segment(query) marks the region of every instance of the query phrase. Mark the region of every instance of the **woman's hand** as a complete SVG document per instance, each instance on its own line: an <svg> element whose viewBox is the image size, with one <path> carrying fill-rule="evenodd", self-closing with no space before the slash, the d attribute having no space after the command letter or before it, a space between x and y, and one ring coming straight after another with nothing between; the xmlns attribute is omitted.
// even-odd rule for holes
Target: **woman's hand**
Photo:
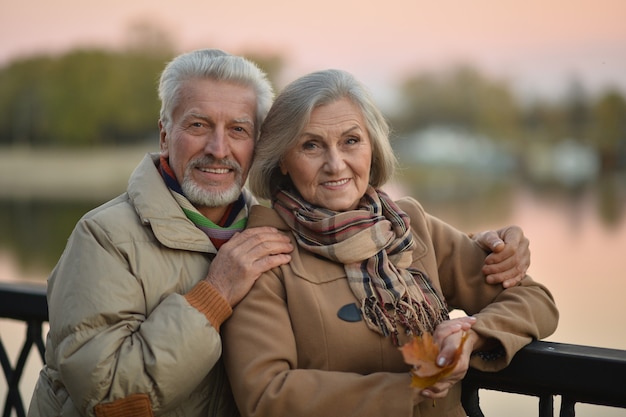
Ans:
<svg viewBox="0 0 626 417"><path fill-rule="evenodd" d="M472 317L462 317L443 322L438 325L433 336L433 340L440 348L440 353L437 359L437 366L444 367L453 361L456 351L460 344L464 333L467 332L468 336L464 344L459 358L452 372L431 386L424 389L420 393L423 397L431 399L442 398L448 394L449 389L466 375L469 366L470 356L473 350L473 347L478 337L476 333L471 330L471 326L477 321Z"/></svg>

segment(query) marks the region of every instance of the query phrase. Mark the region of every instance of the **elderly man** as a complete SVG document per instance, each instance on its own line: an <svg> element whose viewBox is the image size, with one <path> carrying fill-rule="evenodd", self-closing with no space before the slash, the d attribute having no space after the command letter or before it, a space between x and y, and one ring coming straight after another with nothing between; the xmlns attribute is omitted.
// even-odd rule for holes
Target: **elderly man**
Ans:
<svg viewBox="0 0 626 417"><path fill-rule="evenodd" d="M127 192L86 214L77 224L60 259L49 278L48 293L50 328L46 351L46 365L41 372L30 405L29 416L130 416L175 415L212 417L237 415L221 360L220 325L231 315L233 307L243 298L261 273L290 261L291 245L288 238L271 227L245 229L249 209L256 201L243 187L252 161L254 146L261 124L271 105L273 93L264 73L248 60L216 50L199 50L176 57L163 71L158 91L162 104L159 123L161 153L147 155L130 177ZM475 239L491 252L484 270L488 280L512 286L524 276L529 260L528 241L518 227L510 227L494 232L483 232Z"/></svg>

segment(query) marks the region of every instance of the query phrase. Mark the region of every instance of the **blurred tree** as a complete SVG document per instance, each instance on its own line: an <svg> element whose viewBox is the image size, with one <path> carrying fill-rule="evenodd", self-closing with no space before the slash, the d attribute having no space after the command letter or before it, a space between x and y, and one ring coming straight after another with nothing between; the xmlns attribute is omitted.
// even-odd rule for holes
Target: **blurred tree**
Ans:
<svg viewBox="0 0 626 417"><path fill-rule="evenodd" d="M475 69L468 66L461 66L437 75L428 73L414 76L404 81L400 87L401 112L391 119L394 128L402 134L435 125L446 125L467 130L471 132L484 134L496 140L507 140L517 136L520 115L517 103L506 82L489 80Z"/></svg>
<svg viewBox="0 0 626 417"><path fill-rule="evenodd" d="M601 95L593 107L593 116L590 137L591 143L600 153L602 162L602 166L605 171L609 171L615 169L619 156L619 150L624 148L626 141L626 101L622 95L615 89L609 89Z"/></svg>
<svg viewBox="0 0 626 417"><path fill-rule="evenodd" d="M581 82L576 79L572 79L569 84L563 99L555 100L538 99L525 107L522 119L522 127L525 136L528 140L554 144L566 139L582 143L588 135L591 119L590 99Z"/></svg>
<svg viewBox="0 0 626 417"><path fill-rule="evenodd" d="M591 120L591 116L590 101L583 85L578 79L572 79L569 85L563 106L564 108L567 136L571 139L578 141L582 140L587 136L589 127Z"/></svg>
<svg viewBox="0 0 626 417"><path fill-rule="evenodd" d="M130 141L140 141L155 133L158 116L158 105L156 91L156 81L165 60L170 57L150 52L124 52L120 53L97 51L78 51L65 57L60 64L56 76L59 88L55 89L55 101L61 105L52 108L57 136L50 138L57 143L69 145L91 144L96 145L122 143Z"/></svg>
<svg viewBox="0 0 626 417"><path fill-rule="evenodd" d="M41 78L38 74L46 71L50 64L50 59L46 57L39 57L29 60L20 60L0 71L0 143L11 143L25 145L32 145L43 126L44 100L41 82Z"/></svg>
<svg viewBox="0 0 626 417"><path fill-rule="evenodd" d="M59 57L37 57L16 61L0 71L0 142L7 144L46 145L99 145L142 140L155 132L158 115L158 102L156 94L156 82L164 63L172 53L136 52L112 52L100 50L75 50Z"/></svg>
<svg viewBox="0 0 626 417"><path fill-rule="evenodd" d="M561 105L543 100L538 99L523 108L521 123L520 127L527 142L528 141L541 142L553 144L562 140L568 133L566 115L564 109Z"/></svg>
<svg viewBox="0 0 626 417"><path fill-rule="evenodd" d="M17 60L0 69L0 144L35 146L86 146L140 142L158 135L157 124L159 108L157 93L158 78L165 65L175 54L172 38L166 31L149 21L139 20L129 26L124 50L118 51L99 49L77 49L59 56L38 56ZM248 56L266 71L271 82L275 85L283 65L283 58L277 55L266 56L249 52Z"/></svg>

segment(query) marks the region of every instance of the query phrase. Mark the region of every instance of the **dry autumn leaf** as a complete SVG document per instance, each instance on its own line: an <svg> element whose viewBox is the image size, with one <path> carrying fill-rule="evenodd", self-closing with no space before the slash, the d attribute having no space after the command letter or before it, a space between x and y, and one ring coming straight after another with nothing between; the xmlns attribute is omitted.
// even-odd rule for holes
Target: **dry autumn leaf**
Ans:
<svg viewBox="0 0 626 417"><path fill-rule="evenodd" d="M423 336L417 336L400 348L405 362L411 366L412 381L411 386L422 389L431 386L452 372L460 357L466 339L468 334L464 332L460 343L450 364L444 367L440 367L436 364L436 360L439 353L439 347L434 342L431 334L425 332Z"/></svg>

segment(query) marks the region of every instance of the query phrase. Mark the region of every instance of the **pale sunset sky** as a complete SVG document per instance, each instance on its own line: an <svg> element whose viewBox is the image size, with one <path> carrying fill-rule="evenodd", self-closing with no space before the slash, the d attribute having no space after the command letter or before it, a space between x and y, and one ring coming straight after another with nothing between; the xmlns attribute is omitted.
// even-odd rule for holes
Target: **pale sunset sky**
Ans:
<svg viewBox="0 0 626 417"><path fill-rule="evenodd" d="M217 47L232 53L262 49L284 55L288 59L284 82L314 70L331 67L348 70L375 90L396 84L408 74L426 70L435 71L460 63L469 63L487 74L511 81L520 91L560 93L575 76L592 92L610 85L626 90L626 0L385 0L381 1L331 0L304 1L290 0L172 0L118 0L98 1L72 0L0 0L0 67L17 57L43 52L53 54L79 46L117 47L124 44L129 26L138 20L151 21L171 34L179 52L202 47Z"/></svg>

